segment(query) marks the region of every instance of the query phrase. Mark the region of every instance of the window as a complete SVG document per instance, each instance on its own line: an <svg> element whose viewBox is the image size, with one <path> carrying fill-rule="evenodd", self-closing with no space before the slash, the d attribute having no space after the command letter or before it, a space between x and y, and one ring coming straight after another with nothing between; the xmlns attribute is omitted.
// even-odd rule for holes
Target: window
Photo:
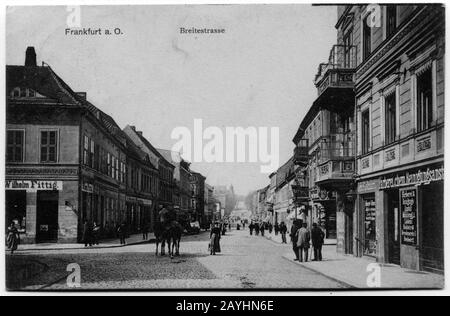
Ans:
<svg viewBox="0 0 450 316"><path fill-rule="evenodd" d="M367 110L362 113L362 153L365 154L369 152L370 148L370 114L369 110Z"/></svg>
<svg viewBox="0 0 450 316"><path fill-rule="evenodd" d="M107 172L106 172L108 176L111 176L111 154L109 153L107 153Z"/></svg>
<svg viewBox="0 0 450 316"><path fill-rule="evenodd" d="M55 131L42 131L41 134L41 162L46 163L56 163L57 161L57 132Z"/></svg>
<svg viewBox="0 0 450 316"><path fill-rule="evenodd" d="M24 131L20 131L16 130L17 131L9 130L11 131L7 131L7 156L6 158L7 162L23 162L24 142Z"/></svg>
<svg viewBox="0 0 450 316"><path fill-rule="evenodd" d="M116 158L115 171L115 178L118 182L120 180L119 173L119 160L120 159Z"/></svg>
<svg viewBox="0 0 450 316"><path fill-rule="evenodd" d="M397 124L396 97L396 93L394 92L385 97L385 142L387 145L392 143L396 141Z"/></svg>
<svg viewBox="0 0 450 316"><path fill-rule="evenodd" d="M84 136L83 156L83 161L84 165L89 165L89 140L88 136Z"/></svg>
<svg viewBox="0 0 450 316"><path fill-rule="evenodd" d="M89 166L94 169L95 167L95 144L93 140L91 140L90 143L90 147L89 162Z"/></svg>
<svg viewBox="0 0 450 316"><path fill-rule="evenodd" d="M369 20L371 16L370 14L364 19L363 24L363 59L366 60L370 55L372 51L372 40L370 23L371 23Z"/></svg>
<svg viewBox="0 0 450 316"><path fill-rule="evenodd" d="M394 33L397 27L397 9L395 5L390 5L386 7L386 37L388 37Z"/></svg>
<svg viewBox="0 0 450 316"><path fill-rule="evenodd" d="M352 55L353 49L352 51L353 40L352 29L345 34L343 38L344 48L344 68L352 68L356 65L354 65L354 61L352 57Z"/></svg>
<svg viewBox="0 0 450 316"><path fill-rule="evenodd" d="M430 68L421 74L417 76L417 128L419 132L429 129L431 127L433 120L433 100L432 93L433 95L432 82L432 69Z"/></svg>

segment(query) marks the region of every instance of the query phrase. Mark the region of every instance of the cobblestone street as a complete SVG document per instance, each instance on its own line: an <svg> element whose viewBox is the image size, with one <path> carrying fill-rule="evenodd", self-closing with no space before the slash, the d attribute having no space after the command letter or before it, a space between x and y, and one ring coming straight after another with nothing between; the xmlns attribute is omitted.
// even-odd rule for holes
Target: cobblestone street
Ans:
<svg viewBox="0 0 450 316"><path fill-rule="evenodd" d="M12 289L33 290L72 290L67 287L66 280L69 273L65 271L70 263L77 263L81 268L81 290L158 289L279 289L341 289L345 286L291 262L283 257L290 249L290 245L280 245L261 237L249 236L247 231L239 231L233 230L222 238L222 253L215 256L208 256L208 232L195 236L183 237L181 247L181 256L172 260L168 257L155 257L155 244L136 245L120 248L73 250L25 251L7 257L8 287ZM26 280L22 280L21 276L26 276Z"/></svg>

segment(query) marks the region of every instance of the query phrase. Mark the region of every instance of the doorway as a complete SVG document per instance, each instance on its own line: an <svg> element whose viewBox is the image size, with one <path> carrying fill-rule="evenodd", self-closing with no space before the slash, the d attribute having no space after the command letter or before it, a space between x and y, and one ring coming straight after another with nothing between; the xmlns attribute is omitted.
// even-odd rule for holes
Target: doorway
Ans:
<svg viewBox="0 0 450 316"><path fill-rule="evenodd" d="M422 188L422 204L421 211L422 233L420 247L420 255L421 269L430 272L443 274L444 270L444 197L443 183L431 184Z"/></svg>
<svg viewBox="0 0 450 316"><path fill-rule="evenodd" d="M56 191L37 191L37 212L36 243L52 243L57 242L58 238L58 211L59 193Z"/></svg>
<svg viewBox="0 0 450 316"><path fill-rule="evenodd" d="M14 221L17 227L21 229L26 229L26 190L7 190L5 194L6 220L6 228Z"/></svg>
<svg viewBox="0 0 450 316"><path fill-rule="evenodd" d="M390 263L400 265L401 261L400 230L400 223L399 200L399 190L392 190L387 192L388 216L388 233L389 253L388 258Z"/></svg>

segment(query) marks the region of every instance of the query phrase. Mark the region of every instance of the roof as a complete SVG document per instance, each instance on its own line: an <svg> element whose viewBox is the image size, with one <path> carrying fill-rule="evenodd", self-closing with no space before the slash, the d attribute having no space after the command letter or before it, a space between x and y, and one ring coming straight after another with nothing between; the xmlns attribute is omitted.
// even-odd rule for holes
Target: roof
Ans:
<svg viewBox="0 0 450 316"><path fill-rule="evenodd" d="M129 136L124 133L124 137L126 138L126 144L128 155L133 158L142 162L146 162L145 164L152 169L156 170L156 169L150 161L149 161L147 153L146 153L142 150L133 142Z"/></svg>
<svg viewBox="0 0 450 316"><path fill-rule="evenodd" d="M71 106L85 109L94 116L101 125L114 137L123 144L125 144L125 139L124 134L112 117L100 110L95 106L72 90L69 85L64 82L53 70L47 63L45 66L6 66L6 91L8 96L14 88L19 87L29 88L44 96L44 99L38 101L26 100L27 104L35 103L38 105L44 102L46 105L65 106ZM11 100L8 102L20 102L20 100Z"/></svg>
<svg viewBox="0 0 450 316"><path fill-rule="evenodd" d="M277 187L278 187L291 177L295 175L294 170L294 158L292 157L282 166L278 169L277 174L276 183Z"/></svg>
<svg viewBox="0 0 450 316"><path fill-rule="evenodd" d="M145 146L157 156L159 157L161 161L165 162L165 163L173 168L175 168L175 165L174 165L161 154L143 135L143 134L136 132L136 130L132 127L130 126L137 136L145 145Z"/></svg>

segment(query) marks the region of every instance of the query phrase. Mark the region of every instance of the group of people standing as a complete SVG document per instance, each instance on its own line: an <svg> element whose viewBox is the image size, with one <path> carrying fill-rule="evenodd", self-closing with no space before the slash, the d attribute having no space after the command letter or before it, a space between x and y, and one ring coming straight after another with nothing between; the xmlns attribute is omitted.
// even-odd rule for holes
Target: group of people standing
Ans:
<svg viewBox="0 0 450 316"><path fill-rule="evenodd" d="M309 231L307 223L304 223L300 220L295 220L292 226L290 235L292 243L295 256L295 261L303 262L307 262L309 257L309 251L311 247L311 241L314 252L314 257L313 261L322 261L322 249L324 242L325 238L325 234L321 228L319 227L317 223L313 223L313 228Z"/></svg>
<svg viewBox="0 0 450 316"><path fill-rule="evenodd" d="M83 233L82 237L85 247L91 247L94 245L99 245L99 241L101 229L101 228L95 221L92 225L89 221L84 221L83 228Z"/></svg>
<svg viewBox="0 0 450 316"><path fill-rule="evenodd" d="M271 235L273 231L277 237L280 233L282 237L282 242L286 244L287 242L287 229L288 231L286 224L283 222L279 224L272 225L272 223L260 222L252 222L249 226L250 233L251 237L254 233L257 237L258 236L260 235L264 237L265 236L265 232L268 231Z"/></svg>

